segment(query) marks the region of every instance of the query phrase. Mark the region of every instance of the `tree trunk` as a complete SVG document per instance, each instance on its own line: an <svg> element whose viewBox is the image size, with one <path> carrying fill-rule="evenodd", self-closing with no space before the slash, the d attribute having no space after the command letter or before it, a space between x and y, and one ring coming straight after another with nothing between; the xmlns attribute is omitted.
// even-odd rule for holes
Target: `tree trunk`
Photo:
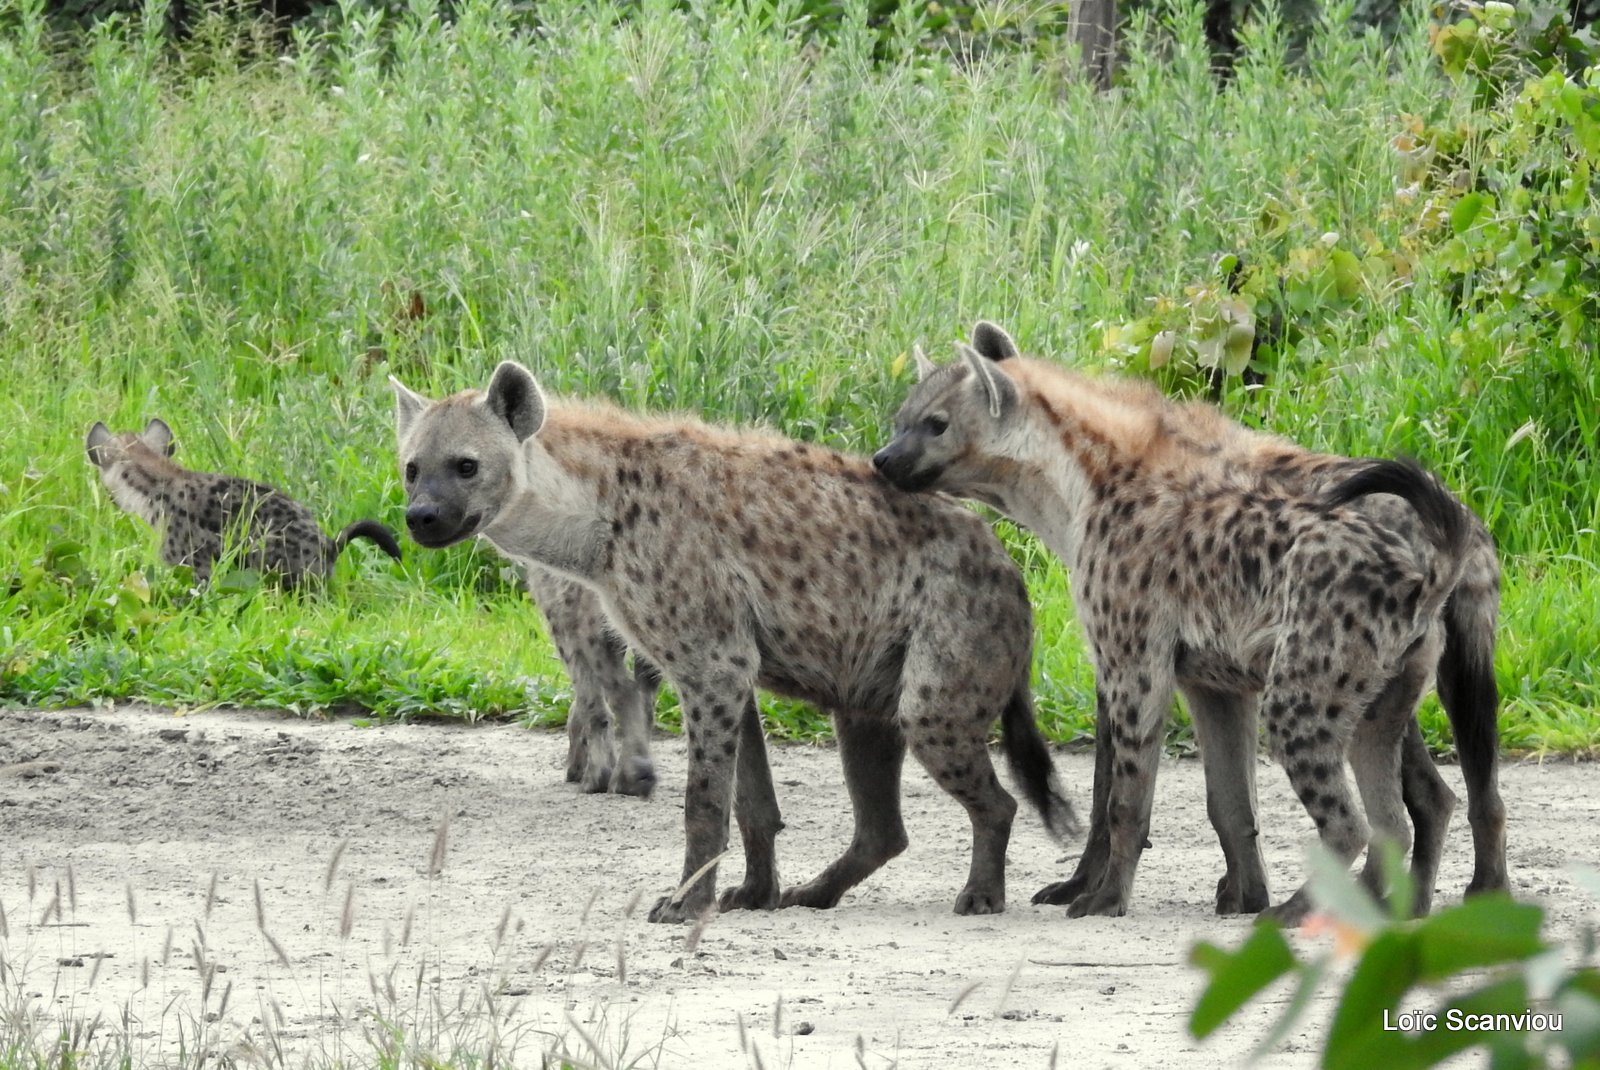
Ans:
<svg viewBox="0 0 1600 1070"><path fill-rule="evenodd" d="M1086 75L1098 89L1107 89L1111 86L1116 50L1116 0L1072 0L1070 14L1071 39L1080 49Z"/></svg>

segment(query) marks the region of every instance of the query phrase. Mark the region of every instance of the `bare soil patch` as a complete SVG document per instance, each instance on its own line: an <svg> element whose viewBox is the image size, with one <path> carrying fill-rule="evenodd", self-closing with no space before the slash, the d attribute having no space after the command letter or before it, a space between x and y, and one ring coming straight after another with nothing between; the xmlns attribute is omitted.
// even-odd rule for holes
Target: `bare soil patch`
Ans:
<svg viewBox="0 0 1600 1070"><path fill-rule="evenodd" d="M1210 900L1223 860L1205 816L1199 762L1164 761L1151 837L1128 918L1068 921L1062 908L1030 906L1032 891L1065 873L1074 854L1050 842L1034 812L1020 810L1011 845L1007 913L961 918L949 912L969 862L965 815L909 761L904 789L911 848L833 909L719 915L701 929L646 924L648 905L671 888L682 860L683 741L657 739L660 786L654 800L581 795L563 781L564 737L507 725L406 724L364 728L264 712L217 711L185 716L141 707L108 711L0 711L0 900L8 921L6 1010L28 1003L48 1021L106 1019L102 1031L126 1029L136 1063L155 1063L197 1040L223 1053L277 1042L294 1066L305 1056L373 1061L387 1022L446 1057L454 1044L485 1052L491 1033L525 1065L556 1044L594 1065L757 1066L829 1067L1036 1066L1130 1067L1238 1065L1266 1030L1277 1005L1252 1008L1225 1035L1200 1045L1184 1029L1201 981L1186 959L1196 938L1236 944L1249 921L1213 917ZM1549 905L1555 934L1571 933L1595 912L1564 867L1600 857L1592 766L1513 761L1504 771L1516 892ZM771 759L788 827L778 840L785 881L809 878L847 844L852 824L836 756L829 747L773 746ZM1276 896L1294 887L1312 828L1275 766L1262 771L1262 833ZM1441 870L1439 902L1458 899L1472 864L1462 799ZM1092 767L1088 755L1058 755L1065 785L1085 811ZM1265 1066L1308 1066L1317 1036L1303 1031ZM721 886L739 879L738 851L722 864Z"/></svg>

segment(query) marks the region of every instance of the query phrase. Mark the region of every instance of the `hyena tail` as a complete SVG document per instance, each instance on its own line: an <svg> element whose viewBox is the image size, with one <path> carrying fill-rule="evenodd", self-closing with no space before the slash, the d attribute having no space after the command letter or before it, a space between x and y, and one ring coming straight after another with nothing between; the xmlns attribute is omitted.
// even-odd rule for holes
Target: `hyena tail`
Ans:
<svg viewBox="0 0 1600 1070"><path fill-rule="evenodd" d="M1059 841L1077 835L1081 827L1071 804L1062 793L1048 748L1036 722L1031 696L1025 687L1014 692L1002 715L1002 744L1013 779L1041 815L1048 830Z"/></svg>
<svg viewBox="0 0 1600 1070"><path fill-rule="evenodd" d="M380 549L394 560L399 561L402 557L401 548L389 529L380 523L372 520L363 520L352 523L342 530L332 541L332 547L329 555L330 563L340 555L351 540L357 538L365 538L375 543Z"/></svg>
<svg viewBox="0 0 1600 1070"><path fill-rule="evenodd" d="M1470 565L1444 609L1445 644L1436 672L1436 686L1452 727L1468 796L1469 818L1475 842L1475 866L1468 893L1509 888L1505 851L1506 810L1498 789L1498 691L1494 668L1495 634L1499 600L1499 573L1492 542L1486 537L1472 550Z"/></svg>
<svg viewBox="0 0 1600 1070"><path fill-rule="evenodd" d="M1419 596L1416 620L1431 620L1462 578L1472 532L1471 519L1463 505L1432 475L1411 458L1366 461L1353 475L1331 488L1324 497L1324 505L1337 507L1372 494L1389 494L1405 499L1417 513L1427 537L1441 556L1442 574L1430 566L1427 582Z"/></svg>

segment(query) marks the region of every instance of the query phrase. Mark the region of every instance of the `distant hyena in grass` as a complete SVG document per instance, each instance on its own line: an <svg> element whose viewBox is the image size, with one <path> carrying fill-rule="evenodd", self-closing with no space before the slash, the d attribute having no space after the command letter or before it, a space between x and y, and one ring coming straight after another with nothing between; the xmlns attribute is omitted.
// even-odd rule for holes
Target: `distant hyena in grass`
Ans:
<svg viewBox="0 0 1600 1070"><path fill-rule="evenodd" d="M682 704L689 748L683 894L662 899L649 914L654 922L695 918L713 905L716 861L726 849L731 791L747 858L744 882L720 896L720 909L836 905L843 893L907 847L898 786L906 748L967 809L973 831L971 872L954 906L960 914L1003 910L1005 854L1016 804L995 777L987 748L988 731L998 716L1015 779L1057 833L1072 825L1071 809L1056 789L1051 758L1034 721L1029 685L1032 613L1018 569L981 519L946 499L904 494L875 477L867 462L759 432L720 429L683 419L647 419L602 406L548 405L531 374L510 361L497 367L488 387L431 403L396 384L399 452L408 498L407 526L420 545L439 548L480 533L512 558L539 564L595 592L609 621L673 683ZM846 853L809 882L780 892L774 843L781 824L754 693L757 686L814 702L832 714L855 817L855 835Z"/></svg>
<svg viewBox="0 0 1600 1070"><path fill-rule="evenodd" d="M176 442L168 424L153 418L142 432L114 434L98 421L87 434L86 449L115 503L124 510L143 519L162 533L161 557L166 564L192 566L197 582L206 583L230 541L239 547L238 563L276 577L291 588L308 578L321 581L330 574L340 553L352 538L368 538L397 561L401 552L390 530L372 519L354 522L330 540L307 508L274 488L234 476L188 470L172 461Z"/></svg>
<svg viewBox="0 0 1600 1070"><path fill-rule="evenodd" d="M1124 913L1148 825L1156 766L1174 688L1188 697L1206 766L1208 807L1229 867L1217 894L1219 911L1258 910L1267 903L1265 875L1256 840L1253 762L1261 707L1272 753L1280 759L1327 846L1348 862L1368 846L1369 830L1348 789L1343 760L1353 765L1367 818L1379 836L1408 847L1407 808L1415 825L1416 907L1427 910L1453 798L1429 759L1412 715L1423 691L1435 676L1460 749L1475 843L1475 871L1468 892L1507 888L1503 807L1497 787L1497 695L1492 666L1499 577L1492 542L1480 521L1415 465L1318 455L1231 422L1209 405L1172 403L1146 384L1083 376L1018 356L1008 335L982 322L956 364L938 369L917 353L920 381L895 418L895 437L873 460L884 475L904 489L942 491L984 501L1037 532L1072 572L1075 604L1096 664L1099 744L1090 842L1074 878L1041 892L1042 901L1070 903L1071 915ZM1364 877L1376 889L1384 886L1379 852L1369 852ZM1303 890L1274 911L1288 921L1305 912Z"/></svg>

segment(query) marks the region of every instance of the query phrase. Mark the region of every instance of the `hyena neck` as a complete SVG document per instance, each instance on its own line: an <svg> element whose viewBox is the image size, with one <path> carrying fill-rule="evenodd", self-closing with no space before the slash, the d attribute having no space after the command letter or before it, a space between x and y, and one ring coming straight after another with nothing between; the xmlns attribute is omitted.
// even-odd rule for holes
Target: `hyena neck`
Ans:
<svg viewBox="0 0 1600 1070"><path fill-rule="evenodd" d="M610 529L599 510L596 481L580 458L573 456L572 445L558 427L548 425L540 435L524 444L522 476L507 502L481 533L503 553L526 563L535 563L568 577L592 584L599 578L609 551Z"/></svg>
<svg viewBox="0 0 1600 1070"><path fill-rule="evenodd" d="M1070 568L1076 566L1088 519L1099 501L1116 486L1140 479L1159 422L1159 413L1151 408L1141 385L1087 379L1044 364L1024 360L1014 376L1021 381L1021 433L1017 435L1017 484L1008 496L1008 513L1035 532Z"/></svg>
<svg viewBox="0 0 1600 1070"><path fill-rule="evenodd" d="M118 507L154 526L164 522L171 506L171 499L182 483L195 478L194 474L162 458L129 456L102 471L102 481Z"/></svg>

